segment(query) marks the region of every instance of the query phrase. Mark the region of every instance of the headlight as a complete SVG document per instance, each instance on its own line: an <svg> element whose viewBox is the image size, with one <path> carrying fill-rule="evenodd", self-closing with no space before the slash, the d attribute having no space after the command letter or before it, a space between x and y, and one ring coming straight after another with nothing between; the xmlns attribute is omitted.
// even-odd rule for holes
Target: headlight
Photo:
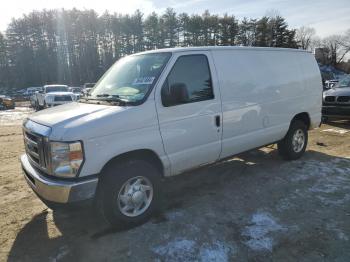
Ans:
<svg viewBox="0 0 350 262"><path fill-rule="evenodd" d="M76 176L82 164L84 159L82 146L81 142L73 142L69 143L63 142L50 142L51 154L51 160L52 174L57 176L64 177L72 177Z"/></svg>

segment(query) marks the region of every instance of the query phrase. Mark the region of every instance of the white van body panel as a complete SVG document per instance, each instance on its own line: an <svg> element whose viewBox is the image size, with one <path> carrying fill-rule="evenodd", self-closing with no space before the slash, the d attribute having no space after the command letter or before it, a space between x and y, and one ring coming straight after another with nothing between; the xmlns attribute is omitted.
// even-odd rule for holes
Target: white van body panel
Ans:
<svg viewBox="0 0 350 262"><path fill-rule="evenodd" d="M222 158L253 148L265 145L282 139L287 132L292 119L296 114L307 111L316 125L320 122L321 114L320 110L321 104L321 80L316 62L310 53L279 49L259 50L261 49L237 50L212 50L214 61L218 75L222 97L223 123Z"/></svg>

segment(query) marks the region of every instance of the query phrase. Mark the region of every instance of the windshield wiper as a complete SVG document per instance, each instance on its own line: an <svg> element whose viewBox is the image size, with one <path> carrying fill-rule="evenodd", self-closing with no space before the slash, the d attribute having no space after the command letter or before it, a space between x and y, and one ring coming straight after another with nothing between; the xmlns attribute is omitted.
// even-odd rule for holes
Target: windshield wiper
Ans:
<svg viewBox="0 0 350 262"><path fill-rule="evenodd" d="M115 102L121 105L126 105L129 101L122 99L121 99L119 95L101 94L97 95L96 94L96 98L88 98L88 100L97 100L109 102Z"/></svg>
<svg viewBox="0 0 350 262"><path fill-rule="evenodd" d="M111 95L106 93L104 94L99 94L95 96L97 97L118 97L119 99L119 95Z"/></svg>

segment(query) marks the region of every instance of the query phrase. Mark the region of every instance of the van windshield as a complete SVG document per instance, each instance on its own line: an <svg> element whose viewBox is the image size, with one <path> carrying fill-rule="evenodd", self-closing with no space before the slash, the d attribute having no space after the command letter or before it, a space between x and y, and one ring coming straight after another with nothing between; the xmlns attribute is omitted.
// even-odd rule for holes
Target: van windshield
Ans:
<svg viewBox="0 0 350 262"><path fill-rule="evenodd" d="M107 72L95 86L90 93L90 98L95 99L110 99L114 98L122 100L126 102L140 102L146 97L158 78L171 55L171 53L154 53L150 54L132 55L121 59L108 70Z"/></svg>

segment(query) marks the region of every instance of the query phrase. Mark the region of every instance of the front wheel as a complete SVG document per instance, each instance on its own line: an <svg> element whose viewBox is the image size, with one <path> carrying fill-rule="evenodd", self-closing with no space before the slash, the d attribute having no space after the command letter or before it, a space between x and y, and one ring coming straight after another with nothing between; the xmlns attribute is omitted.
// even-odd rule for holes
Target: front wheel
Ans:
<svg viewBox="0 0 350 262"><path fill-rule="evenodd" d="M278 149L279 153L284 159L289 160L295 160L300 158L304 153L305 152L308 140L308 136L307 127L304 122L303 122L299 120L294 120L291 124L289 129L284 139L279 142L278 143Z"/></svg>
<svg viewBox="0 0 350 262"><path fill-rule="evenodd" d="M114 227L131 226L143 223L149 219L150 217L159 206L160 194L160 175L158 170L151 164L142 160L134 160L111 166L106 170L99 187L98 198L99 208L104 218Z"/></svg>

